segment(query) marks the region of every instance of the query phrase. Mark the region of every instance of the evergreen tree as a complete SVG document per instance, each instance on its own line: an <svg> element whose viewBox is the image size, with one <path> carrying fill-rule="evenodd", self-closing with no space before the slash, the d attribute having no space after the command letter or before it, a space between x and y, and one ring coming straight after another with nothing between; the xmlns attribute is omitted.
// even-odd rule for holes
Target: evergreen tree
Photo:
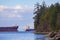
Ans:
<svg viewBox="0 0 60 40"><path fill-rule="evenodd" d="M43 32L56 31L60 29L60 4L59 3L51 4L51 6L47 7L46 6L46 5L44 1L42 5L38 5L40 4L38 2L35 7L36 7L35 10L34 15L35 13L34 21L34 25L36 32Z"/></svg>
<svg viewBox="0 0 60 40"><path fill-rule="evenodd" d="M34 15L35 13L34 22L34 26L36 31L39 30L37 26L38 26L39 22L39 18L40 14L39 16L40 12L40 6L38 2L35 6L36 7L35 10Z"/></svg>

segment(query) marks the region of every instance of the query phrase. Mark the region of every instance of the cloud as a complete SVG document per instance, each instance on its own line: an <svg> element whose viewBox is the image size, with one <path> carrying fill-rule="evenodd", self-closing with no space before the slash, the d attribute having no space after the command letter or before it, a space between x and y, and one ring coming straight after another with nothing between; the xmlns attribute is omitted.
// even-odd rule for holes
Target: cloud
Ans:
<svg viewBox="0 0 60 40"><path fill-rule="evenodd" d="M7 18L14 18L23 19L23 17L22 13L24 13L32 10L32 8L24 6L19 5L13 6L1 5L0 6L0 17Z"/></svg>
<svg viewBox="0 0 60 40"><path fill-rule="evenodd" d="M1 5L0 6L0 12L6 10L6 9L9 10L15 10L15 12L18 11L29 11L33 9L33 8L27 6L23 6L19 5L13 6Z"/></svg>
<svg viewBox="0 0 60 40"><path fill-rule="evenodd" d="M19 9L23 9L23 7L19 5L17 5L13 8L18 10Z"/></svg>
<svg viewBox="0 0 60 40"><path fill-rule="evenodd" d="M21 10L19 11L23 10L23 7L20 5L12 6L0 5L0 12L1 12L7 9L8 10L14 10L16 11Z"/></svg>
<svg viewBox="0 0 60 40"><path fill-rule="evenodd" d="M8 7L6 6L0 5L0 12L1 12Z"/></svg>

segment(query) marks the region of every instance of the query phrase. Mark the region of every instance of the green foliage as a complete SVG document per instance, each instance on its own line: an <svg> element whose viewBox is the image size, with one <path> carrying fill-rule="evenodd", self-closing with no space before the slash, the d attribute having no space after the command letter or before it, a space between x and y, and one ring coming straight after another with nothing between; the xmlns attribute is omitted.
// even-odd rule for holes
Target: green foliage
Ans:
<svg viewBox="0 0 60 40"><path fill-rule="evenodd" d="M34 26L36 31L39 32L52 31L50 30L55 31L56 31L59 27L60 29L59 25L60 26L59 24L58 26L58 21L57 23L58 19L59 21L58 14L60 14L60 4L59 3L55 3L54 6L52 3L50 7L47 7L44 1L42 5L39 5L39 3L36 4L36 6L34 14L35 14L34 21ZM44 29L45 29L45 30L44 31Z"/></svg>

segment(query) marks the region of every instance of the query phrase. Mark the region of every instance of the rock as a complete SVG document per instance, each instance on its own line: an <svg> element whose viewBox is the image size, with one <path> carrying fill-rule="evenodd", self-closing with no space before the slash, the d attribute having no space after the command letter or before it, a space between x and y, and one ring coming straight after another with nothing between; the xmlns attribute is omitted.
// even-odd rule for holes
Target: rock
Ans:
<svg viewBox="0 0 60 40"><path fill-rule="evenodd" d="M60 40L60 38L56 39L59 40Z"/></svg>
<svg viewBox="0 0 60 40"><path fill-rule="evenodd" d="M60 40L60 30L58 30L56 35L56 39L59 40Z"/></svg>
<svg viewBox="0 0 60 40"><path fill-rule="evenodd" d="M51 32L49 35L50 38L53 38L56 34L56 32Z"/></svg>

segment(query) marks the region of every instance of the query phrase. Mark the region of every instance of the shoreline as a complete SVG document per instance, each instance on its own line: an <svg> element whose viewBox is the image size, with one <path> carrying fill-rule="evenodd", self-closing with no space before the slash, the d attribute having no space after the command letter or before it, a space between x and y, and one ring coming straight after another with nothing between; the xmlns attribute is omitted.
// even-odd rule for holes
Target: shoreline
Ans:
<svg viewBox="0 0 60 40"><path fill-rule="evenodd" d="M34 32L34 34L49 34L51 32Z"/></svg>

